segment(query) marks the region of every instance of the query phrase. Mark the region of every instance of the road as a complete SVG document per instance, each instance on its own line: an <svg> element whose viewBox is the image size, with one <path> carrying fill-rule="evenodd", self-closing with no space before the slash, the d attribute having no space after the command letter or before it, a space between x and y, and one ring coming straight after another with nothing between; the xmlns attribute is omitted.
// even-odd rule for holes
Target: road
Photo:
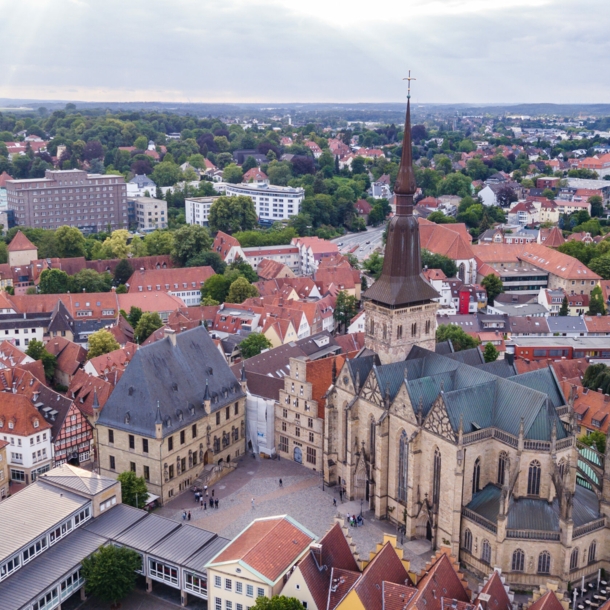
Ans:
<svg viewBox="0 0 610 610"><path fill-rule="evenodd" d="M377 227L369 227L366 232L347 234L331 241L338 244L341 254L347 254L356 248L352 253L361 261L367 259L376 248L383 249L382 241L382 237L385 227L385 223Z"/></svg>

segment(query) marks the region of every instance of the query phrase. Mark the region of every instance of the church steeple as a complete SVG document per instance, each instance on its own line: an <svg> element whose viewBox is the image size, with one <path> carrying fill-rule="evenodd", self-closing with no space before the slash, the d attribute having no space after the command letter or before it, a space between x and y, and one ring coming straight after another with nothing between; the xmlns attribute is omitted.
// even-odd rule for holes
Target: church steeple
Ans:
<svg viewBox="0 0 610 610"><path fill-rule="evenodd" d="M396 201L396 212L388 227L384 262L381 277L366 291L364 298L386 307L395 308L429 302L440 295L424 279L421 274L421 256L418 220L413 216L414 196L417 187L412 162L410 106L410 95L407 105L400 166L394 189Z"/></svg>

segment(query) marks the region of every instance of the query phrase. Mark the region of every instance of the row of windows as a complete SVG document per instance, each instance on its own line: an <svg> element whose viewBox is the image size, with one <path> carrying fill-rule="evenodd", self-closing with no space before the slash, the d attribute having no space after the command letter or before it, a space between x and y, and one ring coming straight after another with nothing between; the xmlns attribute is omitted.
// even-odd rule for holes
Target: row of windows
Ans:
<svg viewBox="0 0 610 610"><path fill-rule="evenodd" d="M389 336L388 327L386 323L383 323L382 328L382 340L388 340ZM403 325L398 325L396 328L396 339L399 340L403 338ZM418 333L418 328L417 323L411 323L411 337L416 337ZM424 331L426 335L430 334L431 330L431 321L429 320L424 323ZM369 331L370 335L375 336L375 320L371 320L369 326Z"/></svg>
<svg viewBox="0 0 610 610"><path fill-rule="evenodd" d="M224 578L224 591L233 591L233 585L235 585L235 593L240 594L244 594L244 587L242 582L238 580L234 581L228 578ZM254 586L246 583L245 590L245 595L248 597L254 597ZM218 575L214 575L214 588L223 588L222 577ZM257 597L265 597L265 592L263 588L257 586Z"/></svg>

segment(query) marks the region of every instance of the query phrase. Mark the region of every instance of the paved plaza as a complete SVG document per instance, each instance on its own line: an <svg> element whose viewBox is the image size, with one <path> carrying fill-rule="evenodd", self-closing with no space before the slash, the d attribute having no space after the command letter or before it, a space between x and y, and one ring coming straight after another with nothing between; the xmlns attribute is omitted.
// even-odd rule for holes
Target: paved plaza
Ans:
<svg viewBox="0 0 610 610"><path fill-rule="evenodd" d="M191 492L184 493L158 510L157 514L181 521L184 509L191 512L191 523L230 539L237 535L255 518L285 514L289 515L318 536L322 536L333 524L336 517L344 519L347 514L359 514L361 509L360 502L340 502L338 491L333 488L322 489L322 480L319 474L291 461L262 459L244 456L235 471L222 478L214 487L214 497L219 499L219 508L203 510L197 505ZM348 527L361 559L367 559L369 554L382 539L384 532L396 533L396 527L387 522L375 520L372 513L366 510L366 503L362 513L366 524L356 528ZM411 561L411 569L417 573L423 567L432 554L429 542L418 540L405 542L401 545L405 552L405 557ZM333 499L337 501L337 506L333 506ZM279 487L279 478L283 484ZM212 487L208 491L211 497Z"/></svg>

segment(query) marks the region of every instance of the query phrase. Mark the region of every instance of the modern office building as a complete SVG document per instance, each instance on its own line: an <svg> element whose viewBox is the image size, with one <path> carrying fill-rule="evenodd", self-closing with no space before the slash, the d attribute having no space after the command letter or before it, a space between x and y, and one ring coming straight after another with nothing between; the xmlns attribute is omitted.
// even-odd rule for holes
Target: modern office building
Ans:
<svg viewBox="0 0 610 610"><path fill-rule="evenodd" d="M212 205L218 197L197 197L193 198L185 198L185 215L187 224L197 224L203 226L207 226L210 209Z"/></svg>
<svg viewBox="0 0 610 610"><path fill-rule="evenodd" d="M226 184L226 196L249 196L252 200L261 224L271 224L277 221L289 218L299 213L305 192L302 188L285 187L262 183L258 184Z"/></svg>
<svg viewBox="0 0 610 610"><path fill-rule="evenodd" d="M135 218L138 230L148 232L157 229L162 229L167 228L167 204L165 200L161 200L149 197L140 197L135 200Z"/></svg>
<svg viewBox="0 0 610 610"><path fill-rule="evenodd" d="M9 210L14 210L16 224L35 228L52 229L65 225L76 226L85 231L94 231L127 227L128 223L128 208L125 182L123 176L90 174L82 170L46 170L44 178L6 181L7 201Z"/></svg>

